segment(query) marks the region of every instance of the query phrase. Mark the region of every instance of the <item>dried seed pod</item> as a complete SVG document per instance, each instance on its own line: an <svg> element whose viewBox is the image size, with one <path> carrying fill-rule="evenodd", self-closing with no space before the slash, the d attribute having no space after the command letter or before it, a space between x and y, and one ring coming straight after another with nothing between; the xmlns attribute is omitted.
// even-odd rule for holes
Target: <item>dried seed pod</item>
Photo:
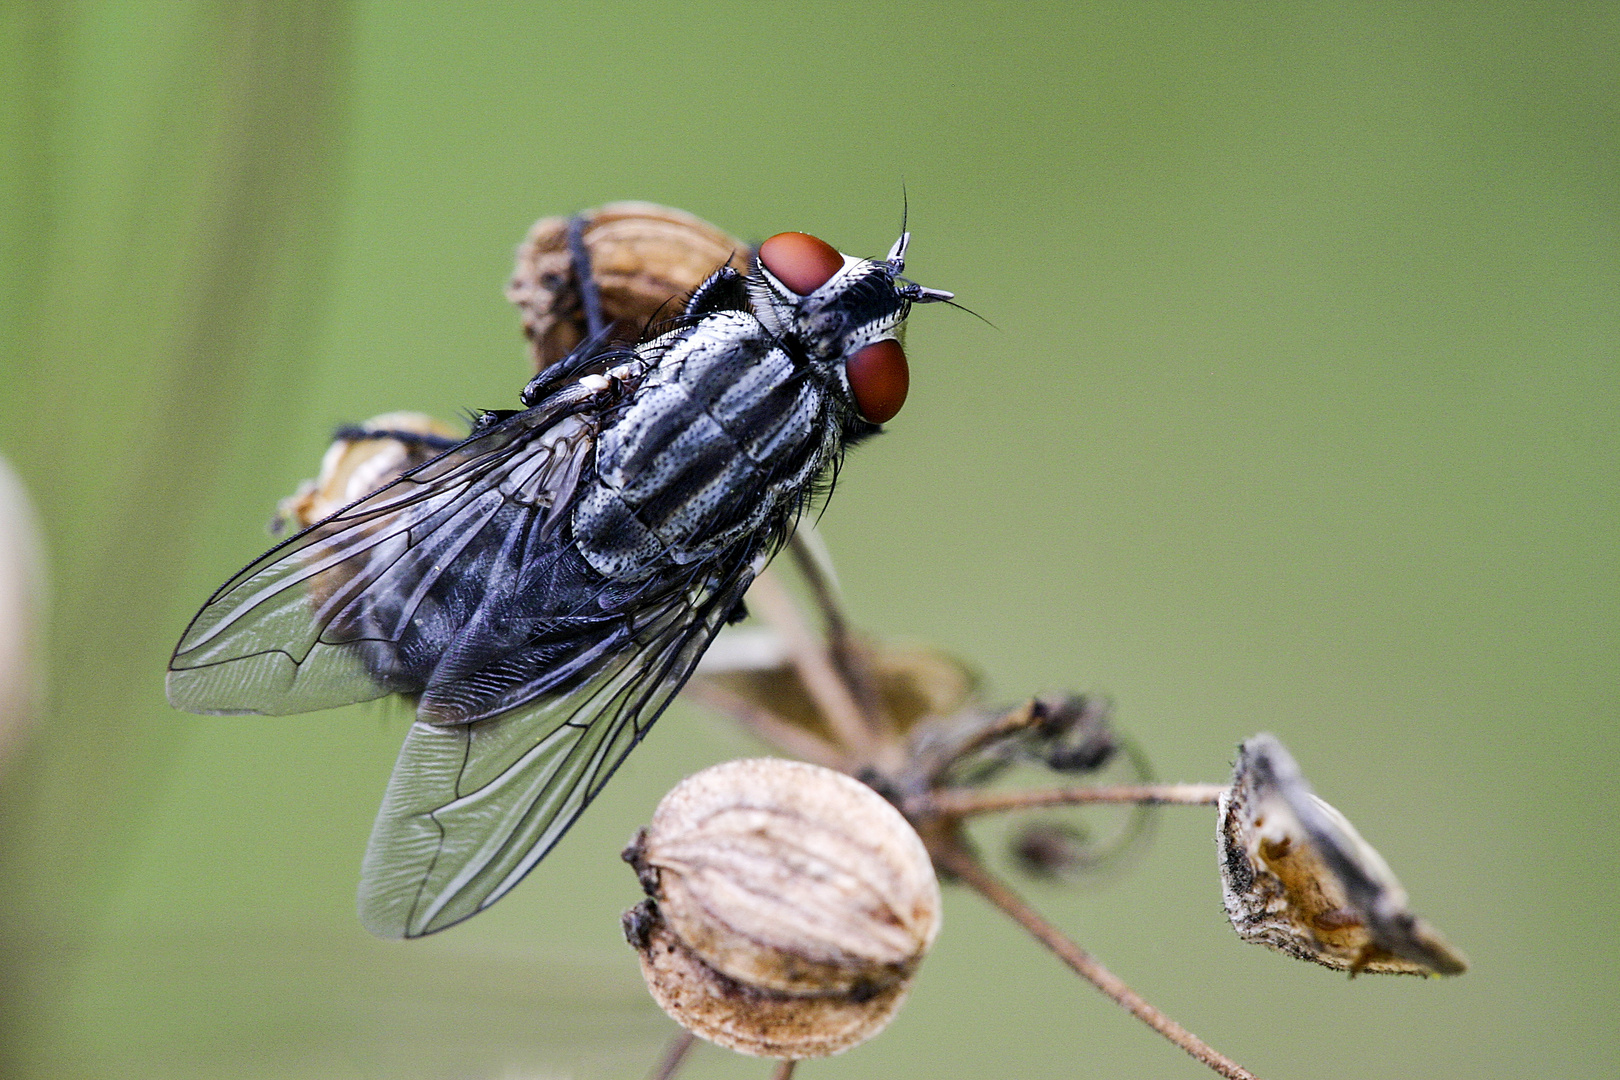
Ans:
<svg viewBox="0 0 1620 1080"><path fill-rule="evenodd" d="M644 202L618 202L582 213L586 220L583 236L606 318L618 322L621 335L634 339L651 320L680 314L671 301L692 290L719 267L728 263L745 272L751 252L749 246L697 217L675 209ZM505 295L520 308L536 371L565 356L585 335L585 321L568 246L568 217L551 217L536 222L519 249L515 269Z"/></svg>
<svg viewBox="0 0 1620 1080"><path fill-rule="evenodd" d="M762 759L726 763L695 775L673 789L625 853L652 899L626 914L626 936L637 949L650 991L666 1012L699 1036L746 1054L793 1059L825 1056L849 1048L879 1032L902 1003L912 976L938 931L941 897L924 844L897 810L867 786L833 770L793 761Z"/></svg>
<svg viewBox="0 0 1620 1080"><path fill-rule="evenodd" d="M41 647L47 583L47 572L39 519L26 487L5 458L0 455L0 763L22 746L28 732L41 714L44 685L44 658Z"/></svg>
<svg viewBox="0 0 1620 1080"><path fill-rule="evenodd" d="M445 446L461 437L452 427L426 414L415 412L392 412L371 418L352 431L340 433L325 452L317 479L304 481L293 495L281 500L271 526L272 533L305 528L383 486L404 472L436 456ZM399 437L412 435L425 437L420 440Z"/></svg>
<svg viewBox="0 0 1620 1080"><path fill-rule="evenodd" d="M1225 908L1239 936L1314 963L1351 972L1457 975L1467 970L1467 962L1432 927L1407 909L1407 894L1382 858L1339 811L1313 794L1291 756L1275 737L1262 733L1241 744L1231 787L1218 801L1218 841Z"/></svg>
<svg viewBox="0 0 1620 1080"><path fill-rule="evenodd" d="M272 534L305 529L386 485L405 472L430 460L462 438L453 428L423 413L395 412L376 416L355 428L340 431L324 454L318 478L304 481L293 495L281 500L269 527ZM354 569L342 569L317 577L308 589L311 601L317 606L325 603L353 579ZM374 523L363 528L374 529L380 526Z"/></svg>
<svg viewBox="0 0 1620 1080"><path fill-rule="evenodd" d="M1055 821L1036 821L1023 826L1016 834L1010 846L1011 853L1018 867L1029 876L1052 881L1064 881L1076 879L1092 860L1088 856L1089 838L1081 827L1071 823Z"/></svg>
<svg viewBox="0 0 1620 1080"><path fill-rule="evenodd" d="M724 976L704 962L674 936L655 902L648 900L625 914L626 936L638 950L645 979L656 1002L681 1025L708 1041L751 1056L799 1060L834 1055L866 1041L885 1027L905 998L910 983L900 982L865 999L854 996L800 996L760 990Z"/></svg>

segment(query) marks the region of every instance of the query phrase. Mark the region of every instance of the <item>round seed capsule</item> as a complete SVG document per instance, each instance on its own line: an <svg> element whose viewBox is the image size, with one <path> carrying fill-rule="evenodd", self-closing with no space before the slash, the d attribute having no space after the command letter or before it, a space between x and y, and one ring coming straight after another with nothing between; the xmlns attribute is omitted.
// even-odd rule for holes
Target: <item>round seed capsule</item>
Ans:
<svg viewBox="0 0 1620 1080"><path fill-rule="evenodd" d="M883 423L893 418L903 406L909 387L909 371L903 347L895 339L884 339L862 346L846 363L846 374L859 411L863 418L873 423Z"/></svg>
<svg viewBox="0 0 1620 1080"><path fill-rule="evenodd" d="M762 243L758 252L760 263L786 287L801 296L814 292L832 278L844 265L844 258L835 248L816 237L803 233L787 232L773 236Z"/></svg>
<svg viewBox="0 0 1620 1080"><path fill-rule="evenodd" d="M717 765L685 780L661 800L650 827L639 832L624 854L651 898L625 914L623 925L655 1000L677 1021L700 1037L746 1054L787 1059L821 1057L840 1052L879 1033L897 1011L940 926L940 893L925 845L898 810L869 787L841 773L800 762L761 758Z"/></svg>
<svg viewBox="0 0 1620 1080"><path fill-rule="evenodd" d="M641 202L618 202L583 212L586 222L583 238L600 296L603 314L632 336L652 322L680 311L679 298L699 285L716 267L727 263L740 272L747 272L751 254L746 244L705 221L677 209ZM566 356L588 333L568 238L570 218L552 217L537 221L522 245L506 295L519 309L536 371Z"/></svg>

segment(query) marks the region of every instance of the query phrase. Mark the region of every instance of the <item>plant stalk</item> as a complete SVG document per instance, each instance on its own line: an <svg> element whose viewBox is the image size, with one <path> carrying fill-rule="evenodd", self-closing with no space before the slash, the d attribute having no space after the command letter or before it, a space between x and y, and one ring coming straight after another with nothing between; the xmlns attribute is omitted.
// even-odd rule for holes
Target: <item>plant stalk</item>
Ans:
<svg viewBox="0 0 1620 1080"><path fill-rule="evenodd" d="M1197 1060L1228 1080L1258 1080L1253 1074L1219 1052L1141 997L1095 958L1051 924L1002 881L989 872L971 853L955 842L936 846L931 853L938 867L959 877L1031 934L1102 993Z"/></svg>
<svg viewBox="0 0 1620 1080"><path fill-rule="evenodd" d="M695 1043L697 1037L691 1032L682 1028L669 1042L657 1067L649 1076L649 1080L671 1080L681 1069L689 1052Z"/></svg>
<svg viewBox="0 0 1620 1080"><path fill-rule="evenodd" d="M917 811L952 817L965 817L990 813L1055 806L1090 804L1195 805L1214 805L1227 786L1215 784L1149 784L1033 789L1009 791L987 791L966 788L937 790L917 797Z"/></svg>

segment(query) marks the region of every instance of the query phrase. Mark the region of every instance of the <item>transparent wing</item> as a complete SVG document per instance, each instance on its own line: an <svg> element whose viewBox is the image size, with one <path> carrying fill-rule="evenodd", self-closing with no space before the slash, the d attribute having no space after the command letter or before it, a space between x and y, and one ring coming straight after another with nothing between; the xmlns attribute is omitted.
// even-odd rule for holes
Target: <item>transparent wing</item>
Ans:
<svg viewBox="0 0 1620 1080"><path fill-rule="evenodd" d="M741 559L725 577L695 582L639 616L629 646L600 665L589 682L564 696L538 699L510 714L477 723L452 726L415 722L402 748L363 862L359 904L361 922L373 933L386 938L415 937L441 930L482 910L504 895L555 845L682 686L710 641L740 600L755 571Z"/></svg>
<svg viewBox="0 0 1620 1080"><path fill-rule="evenodd" d="M447 573L473 581L481 570L513 559L513 536L532 546L544 542L564 515L590 447L589 429L579 417L541 407L511 417L274 548L223 585L195 617L175 649L167 681L168 698L176 707L199 713L279 715L309 711L425 688L426 675L398 662L399 644L437 615L430 597L455 591ZM524 583L508 574L503 587L518 590Z"/></svg>

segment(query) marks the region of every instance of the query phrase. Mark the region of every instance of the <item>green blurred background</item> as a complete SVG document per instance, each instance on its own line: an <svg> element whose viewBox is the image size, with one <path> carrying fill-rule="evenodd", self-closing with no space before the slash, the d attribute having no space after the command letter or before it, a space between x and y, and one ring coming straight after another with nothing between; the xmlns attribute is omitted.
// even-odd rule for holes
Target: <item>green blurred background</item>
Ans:
<svg viewBox="0 0 1620 1080"><path fill-rule="evenodd" d="M262 547L273 503L313 470L333 426L387 410L511 406L527 371L516 318L500 296L512 250L533 218L632 197L679 205L750 239L799 228L866 255L887 249L909 191L915 277L958 295L1000 328L936 307L912 319L913 399L885 437L858 452L823 523L860 622L971 657L1001 697L1060 687L1106 691L1165 779L1222 780L1238 739L1268 728L1391 861L1424 912L1475 962L1460 980L1346 979L1237 941L1221 916L1209 812L1173 809L1125 871L1079 887L1025 886L1034 900L1152 1000L1264 1077L1612 1077L1617 1069L1617 602L1620 598L1620 8L1613 3L616 5L121 2L4 5L1 445L39 503L51 567L49 707L31 744L0 773L0 1069L6 1077L640 1077L673 1027L644 994L616 918L637 896L617 849L679 776L757 748L720 722L678 705L544 868L487 915L422 943L374 942L352 915L359 857L407 717L381 705L285 719L192 718L166 707L160 677L174 638L209 591ZM802 1076L1196 1077L1209 1074L1111 1006L967 893L949 890L945 930L901 1018L878 1040ZM705 1049L689 1076L764 1077L767 1065Z"/></svg>

